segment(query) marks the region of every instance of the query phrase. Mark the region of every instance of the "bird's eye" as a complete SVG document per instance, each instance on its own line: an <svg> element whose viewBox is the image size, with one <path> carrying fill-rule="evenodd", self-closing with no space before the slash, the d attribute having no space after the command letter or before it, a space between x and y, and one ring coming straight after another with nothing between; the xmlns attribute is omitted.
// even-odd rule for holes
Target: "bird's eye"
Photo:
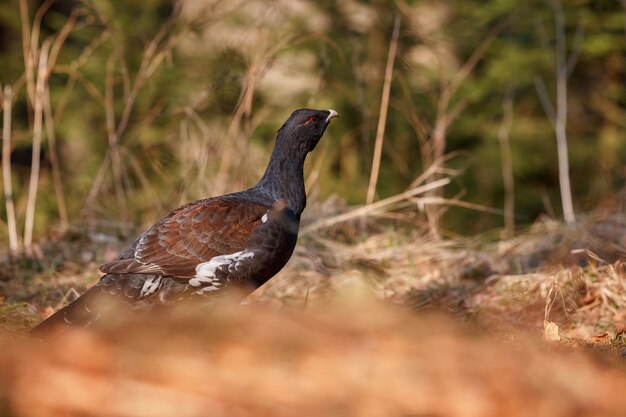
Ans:
<svg viewBox="0 0 626 417"><path fill-rule="evenodd" d="M304 124L306 125L310 123L316 123L318 121L318 117L317 116L313 116L309 118Z"/></svg>

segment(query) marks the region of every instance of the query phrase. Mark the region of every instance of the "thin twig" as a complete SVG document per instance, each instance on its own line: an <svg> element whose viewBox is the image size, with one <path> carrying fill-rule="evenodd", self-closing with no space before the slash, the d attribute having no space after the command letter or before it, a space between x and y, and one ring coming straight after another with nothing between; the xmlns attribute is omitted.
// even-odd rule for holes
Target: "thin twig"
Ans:
<svg viewBox="0 0 626 417"><path fill-rule="evenodd" d="M626 0L623 0L621 1L623 9L623 16L624 32L625 38L626 36Z"/></svg>
<svg viewBox="0 0 626 417"><path fill-rule="evenodd" d="M514 113L512 92L509 90L503 101L503 117L498 132L498 139L500 147L501 161L504 190L504 218L505 232L507 237L512 235L515 227L514 208L514 182L512 158L510 143L510 133L513 121L513 117Z"/></svg>
<svg viewBox="0 0 626 417"><path fill-rule="evenodd" d="M26 79L27 95L28 98L31 103L33 102L35 93L33 77L34 77L33 60L30 43L31 39L30 24L30 20L28 8L28 0L20 0L19 2L22 36L22 47Z"/></svg>
<svg viewBox="0 0 626 417"><path fill-rule="evenodd" d="M20 1L20 11L22 23L23 52L25 63L27 92L30 103L34 103L36 91L35 80L36 67L38 58L40 56L39 45L39 38L41 31L41 24L44 16L54 2L53 0L46 0L36 11L33 20L32 27L29 22L28 1Z"/></svg>
<svg viewBox="0 0 626 417"><path fill-rule="evenodd" d="M114 55L112 55L107 65L107 75L105 79L105 93L103 99L107 121L107 133L109 144L106 155L100 167L96 178L83 207L83 213L91 206L100 190L110 161L112 166L116 196L122 219L127 219L127 209L124 195L123 180L127 178L121 162L119 150L121 139L127 128L139 92L145 83L153 74L173 48L177 40L181 38L181 33L171 35L165 45L161 45L165 36L169 33L175 21L173 16L159 31L147 46L132 86L128 89L128 76L124 74L126 69L122 66L124 89L124 106L119 121L116 125L113 101L113 93L114 77L113 73ZM75 71L76 78L82 80L79 72ZM121 60L121 54L118 50L116 59ZM99 94L96 89L92 95L97 98ZM85 86L89 87L88 81Z"/></svg>
<svg viewBox="0 0 626 417"><path fill-rule="evenodd" d="M123 221L128 221L127 209L122 180L123 175L122 170L123 169L119 149L119 137L116 132L113 89L114 87L114 73L115 59L112 54L108 59L106 67L104 103L106 118L107 137L109 144L109 150L108 155L110 156L114 182L114 187L118 209L120 210L120 214Z"/></svg>
<svg viewBox="0 0 626 417"><path fill-rule="evenodd" d="M566 127L567 119L567 57L565 33L565 26L563 10L560 0L551 1L554 10L555 22L556 44L555 54L556 66L556 87L557 91L556 104L555 134L556 136L560 191L564 219L567 224L573 224L575 220L570 181L569 166L568 148Z"/></svg>
<svg viewBox="0 0 626 417"><path fill-rule="evenodd" d="M222 156L214 183L214 193L219 194L223 193L226 188L226 180L232 167L239 149L243 146L240 139L240 128L242 120L246 119L250 117L253 100L258 76L261 72L258 67L258 60L257 55L262 52L254 52L251 64L249 65L244 84L242 88L241 96L228 129L227 140L233 140L232 145L222 153ZM261 51L260 47L255 51ZM258 39L262 38L259 35Z"/></svg>
<svg viewBox="0 0 626 417"><path fill-rule="evenodd" d="M554 107L548 95L543 78L536 76L534 80L535 87L541 104L550 122L553 127L555 126L556 114Z"/></svg>
<svg viewBox="0 0 626 417"><path fill-rule="evenodd" d="M53 181L59 214L61 231L67 230L68 224L68 216L65 199L64 189L61 174L59 159L57 149L54 118L52 113L49 86L46 86L45 90L44 109L46 132L49 145L49 155L51 164Z"/></svg>
<svg viewBox="0 0 626 417"><path fill-rule="evenodd" d="M487 36L485 37L463 65L456 73L450 82L448 86L451 96L455 94L458 89L472 72L475 67L482 59L492 43L497 39L500 34L510 23L510 19L503 19L487 33Z"/></svg>
<svg viewBox="0 0 626 417"><path fill-rule="evenodd" d="M320 220L302 228L302 234L306 234L310 232L326 228L337 224L368 215L368 214L404 200L406 200L420 194L425 193L436 188L442 187L450 183L450 178L445 178L431 182L422 186L410 189L404 192L370 204L357 208L345 213L329 218Z"/></svg>
<svg viewBox="0 0 626 417"><path fill-rule="evenodd" d="M59 122L64 111L67 102L77 80L81 78L88 92L92 97L101 99L96 101L102 102L100 93L94 85L90 83L82 77L79 71L80 67L87 62L97 48L110 38L110 32L105 29L99 37L95 39L86 47L83 50L79 57L72 61L70 65L65 66L59 65L55 68L55 73L62 72L68 74L68 79L62 95L55 107L54 119L55 123Z"/></svg>
<svg viewBox="0 0 626 417"><path fill-rule="evenodd" d="M414 197L406 200L412 205L417 204L424 206L428 205L441 206L458 207L465 208L481 212L498 215L502 215L504 214L503 210L479 204L461 200L460 197L453 198L435 197ZM402 204L397 207L402 209Z"/></svg>
<svg viewBox="0 0 626 417"><path fill-rule="evenodd" d="M510 20L504 19L491 29L465 62L449 81L443 68L439 69L440 94L437 103L437 107L434 125L430 139L432 155L430 159L434 165L443 160L446 148L447 136L447 131L456 118L461 114L467 104L466 100L460 100L451 107L450 104L455 94L483 58L491 45L508 25ZM430 232L433 237L439 238L439 222L441 215L441 210L432 206L427 206L426 211ZM441 197L442 189L435 189L428 195L432 197ZM436 180L438 175L433 176ZM440 61L440 66L444 65Z"/></svg>
<svg viewBox="0 0 626 417"><path fill-rule="evenodd" d="M134 170L141 183L143 188L151 195L150 199L151 203L157 208L158 212L165 212L166 208L163 204L161 198L161 194L153 187L144 171L139 162L132 153L126 151L125 155L126 159Z"/></svg>
<svg viewBox="0 0 626 417"><path fill-rule="evenodd" d="M251 130L251 123L252 107L256 91L257 85L266 71L275 55L283 48L288 45L291 38L287 37L281 40L272 46L267 39L266 32L260 32L257 36L257 46L253 52L246 76L234 114L228 129L227 140L233 140L232 144L224 153L219 165L213 188L213 192L217 194L225 192L226 180L234 164L236 153L246 146L246 138ZM245 135L242 137L240 130L243 121L245 129L244 131ZM239 165L245 165L245 157Z"/></svg>
<svg viewBox="0 0 626 417"><path fill-rule="evenodd" d="M108 148L106 153L100 166L97 173L91 188L88 194L82 209L81 211L83 215L84 214L91 209L100 190L104 182L106 175L110 162L110 148Z"/></svg>
<svg viewBox="0 0 626 417"><path fill-rule="evenodd" d="M153 74L160 65L169 51L174 47L174 40L178 39L173 35L168 44L161 49L158 48L163 39L173 25L175 19L171 18L162 27L148 45L144 54L138 71L131 89L126 98L123 111L117 126L116 135L118 139L121 138L127 127L137 96L143 85Z"/></svg>
<svg viewBox="0 0 626 417"><path fill-rule="evenodd" d="M6 85L4 89L3 104L4 117L3 118L3 136L2 159L2 165L4 192L7 214L7 224L8 228L10 253L13 255L17 253L19 249L14 202L13 197L11 173L11 163L10 159L11 149L11 128L12 106L12 89L10 85Z"/></svg>
<svg viewBox="0 0 626 417"><path fill-rule="evenodd" d="M31 169L25 218L24 241L24 245L27 251L32 249L34 218L39 179L42 127L45 87L47 81L48 71L48 58L50 43L46 40L42 45L40 52L38 70L36 82L34 108L33 140Z"/></svg>
<svg viewBox="0 0 626 417"><path fill-rule="evenodd" d="M52 44L50 51L48 66L49 66L48 70L51 72L56 63L60 50L76 23L79 13L78 9L74 9L70 15L67 21L64 25Z"/></svg>
<svg viewBox="0 0 626 417"><path fill-rule="evenodd" d="M579 58L582 51L582 45L584 38L586 26L580 17L577 23L576 31L574 36L574 40L570 49L570 55L567 60L566 69L568 79L569 78Z"/></svg>
<svg viewBox="0 0 626 417"><path fill-rule="evenodd" d="M434 174L439 173L440 168L443 164L443 161L436 161L436 163L431 163L426 170L421 173L418 177L413 180L409 188L413 188L425 182L427 178L432 177Z"/></svg>
<svg viewBox="0 0 626 417"><path fill-rule="evenodd" d="M396 56L400 31L400 24L401 20L399 15L395 15L393 31L388 54L384 78L377 130L370 178L367 193L366 204L371 204L374 200L379 173L386 122L389 104L389 98L394 65Z"/></svg>

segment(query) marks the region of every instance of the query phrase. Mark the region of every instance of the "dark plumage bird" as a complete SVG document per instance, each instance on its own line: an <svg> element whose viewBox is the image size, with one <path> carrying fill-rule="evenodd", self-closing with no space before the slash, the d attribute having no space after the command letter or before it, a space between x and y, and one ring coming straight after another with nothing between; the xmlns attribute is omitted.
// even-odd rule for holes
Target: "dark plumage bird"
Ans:
<svg viewBox="0 0 626 417"><path fill-rule="evenodd" d="M303 168L306 155L314 149L330 122L338 114L332 110L301 109L294 111L278 131L275 146L265 173L257 184L247 190L193 202L180 207L144 232L122 254L118 260L102 265L100 269L105 274L98 283L69 305L61 309L33 329L33 336L48 339L53 337L69 325L90 326L108 309L117 308L125 310L142 309L220 294L230 287L238 287L249 293L264 283L282 269L291 256L296 244L300 218L306 203Z"/></svg>

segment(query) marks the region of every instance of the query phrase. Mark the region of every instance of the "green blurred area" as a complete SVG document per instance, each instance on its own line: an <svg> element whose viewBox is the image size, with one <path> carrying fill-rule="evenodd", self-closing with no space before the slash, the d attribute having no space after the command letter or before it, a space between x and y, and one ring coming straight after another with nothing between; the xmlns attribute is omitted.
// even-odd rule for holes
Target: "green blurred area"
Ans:
<svg viewBox="0 0 626 417"><path fill-rule="evenodd" d="M514 113L509 135L515 183L515 210L517 224L530 223L543 213L561 215L556 147L553 128L539 99L538 85L545 85L546 96L555 103L555 21L551 2L518 0L314 2L300 1L132 1L60 1L47 3L27 1L30 28L37 26L36 11L42 9L39 47L45 39L55 41L71 19L75 18L47 82L69 222L105 220L144 227L183 202L239 189L253 184L265 167L277 128L296 107L333 108L340 114L308 162L307 169L318 177L309 191L318 202L335 193L352 205L364 203L370 174L386 63L395 15L401 22L398 52L395 63L377 192L379 200L403 191L433 162L428 150L437 121L446 118L445 153L451 155L444 166L457 171L444 196L499 209L503 207L504 193L498 135L506 97L513 99ZM576 212L623 204L626 145L626 11L619 1L563 1L567 53L570 59L567 126L572 190ZM19 0L0 4L0 84L13 86L12 127L12 179L19 225L23 225L33 136L33 104L27 97L23 23ZM45 133L34 233L42 237L60 221L53 184L49 142ZM442 218L442 226L457 233L469 234L503 225L502 215L453 206ZM128 122L111 148L107 126L107 99L113 112L115 131L127 112ZM7 240L5 199L0 207L0 237ZM117 178L112 163L101 166L111 152L118 153L120 166ZM457 86L467 62L475 63ZM456 86L443 105L442 98L450 85Z"/></svg>

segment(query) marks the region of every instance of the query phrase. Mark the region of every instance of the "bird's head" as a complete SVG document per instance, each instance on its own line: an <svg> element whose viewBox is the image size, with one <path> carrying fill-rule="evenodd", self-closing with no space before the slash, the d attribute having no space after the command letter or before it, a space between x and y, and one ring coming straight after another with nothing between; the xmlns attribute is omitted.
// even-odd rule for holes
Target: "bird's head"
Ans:
<svg viewBox="0 0 626 417"><path fill-rule="evenodd" d="M333 110L300 109L293 112L278 131L277 141L284 147L301 152L305 155L313 150L321 138L326 128L332 119L338 116L337 112Z"/></svg>

